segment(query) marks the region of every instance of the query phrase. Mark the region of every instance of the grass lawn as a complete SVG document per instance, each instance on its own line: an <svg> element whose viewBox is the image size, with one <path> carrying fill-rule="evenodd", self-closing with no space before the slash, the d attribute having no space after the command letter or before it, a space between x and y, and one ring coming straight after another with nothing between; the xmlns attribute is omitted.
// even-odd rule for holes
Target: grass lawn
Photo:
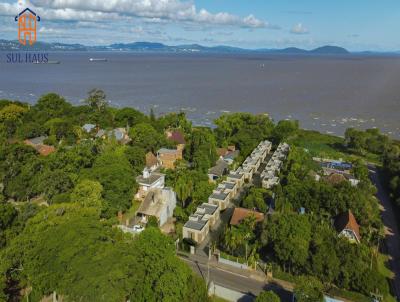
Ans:
<svg viewBox="0 0 400 302"><path fill-rule="evenodd" d="M349 156L343 152L343 147L344 139L339 137L320 133L315 131L300 130L298 134L290 139L289 138L289 143L301 148L307 149L312 156L324 157L333 158L343 158Z"/></svg>
<svg viewBox="0 0 400 302"><path fill-rule="evenodd" d="M342 159L348 161L352 161L359 158L378 164L380 163L379 157L374 154L368 153L363 156L359 156L348 152L344 146L344 139L340 137L326 134L323 134L316 131L300 130L298 134L288 140L288 143L308 150L309 153L314 157L318 157L336 159Z"/></svg>

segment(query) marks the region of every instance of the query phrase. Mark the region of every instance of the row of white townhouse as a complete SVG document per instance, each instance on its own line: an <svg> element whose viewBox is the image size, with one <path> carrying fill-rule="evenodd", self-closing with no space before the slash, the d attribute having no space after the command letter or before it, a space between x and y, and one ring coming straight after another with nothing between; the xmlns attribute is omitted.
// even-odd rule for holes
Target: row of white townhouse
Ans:
<svg viewBox="0 0 400 302"><path fill-rule="evenodd" d="M275 186L279 184L280 181L278 176L283 165L283 161L286 159L290 150L290 146L286 143L281 143L278 147L269 161L265 169L261 174L262 184L263 188L270 189Z"/></svg>
<svg viewBox="0 0 400 302"><path fill-rule="evenodd" d="M261 164L270 152L272 147L272 143L268 141L262 141L253 151L236 171L231 171L227 177L226 181L221 182L209 197L208 202L197 208L196 212L189 217L189 221L183 226L183 238L190 238L200 244L207 236L211 227L219 220L219 212L225 210L228 206L230 202L239 191L245 183L247 181L251 181L254 173L258 170Z"/></svg>

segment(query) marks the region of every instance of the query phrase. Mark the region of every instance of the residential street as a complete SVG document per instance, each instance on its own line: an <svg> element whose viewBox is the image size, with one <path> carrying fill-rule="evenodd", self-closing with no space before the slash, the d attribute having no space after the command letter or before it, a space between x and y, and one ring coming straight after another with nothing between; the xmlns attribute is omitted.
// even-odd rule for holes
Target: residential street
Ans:
<svg viewBox="0 0 400 302"><path fill-rule="evenodd" d="M393 281L393 289L395 292L398 301L400 301L400 235L398 226L392 204L388 194L383 186L379 173L374 165L369 165L369 168L372 182L374 183L378 190L377 196L380 201L383 209L381 213L383 222L385 226L386 239L386 244L388 251L390 258L391 256L390 266L395 275L395 279Z"/></svg>
<svg viewBox="0 0 400 302"><path fill-rule="evenodd" d="M278 294L281 297L282 301L287 302L291 301L291 293L273 284L268 284L265 282L258 281L249 277L249 276L220 268L209 265L209 275L208 274L208 268L207 264L189 259L180 258L190 265L193 271L200 275L204 280L207 280L209 276L209 280L221 286L238 291L256 296L264 290L272 290Z"/></svg>

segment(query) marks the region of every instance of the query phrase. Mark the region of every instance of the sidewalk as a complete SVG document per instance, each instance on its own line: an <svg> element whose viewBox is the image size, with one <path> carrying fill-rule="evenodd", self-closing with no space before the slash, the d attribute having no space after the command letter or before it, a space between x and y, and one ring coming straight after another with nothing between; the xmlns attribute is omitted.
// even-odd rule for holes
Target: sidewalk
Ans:
<svg viewBox="0 0 400 302"><path fill-rule="evenodd" d="M249 269L242 269L234 267L229 265L223 264L218 262L215 256L212 256L211 260L208 261L208 257L203 257L196 254L197 255L190 255L188 259L192 261L200 264L207 265L207 264L211 267L217 268L226 271L236 274L244 276L259 282L263 282L267 283L267 279L266 275L262 272Z"/></svg>

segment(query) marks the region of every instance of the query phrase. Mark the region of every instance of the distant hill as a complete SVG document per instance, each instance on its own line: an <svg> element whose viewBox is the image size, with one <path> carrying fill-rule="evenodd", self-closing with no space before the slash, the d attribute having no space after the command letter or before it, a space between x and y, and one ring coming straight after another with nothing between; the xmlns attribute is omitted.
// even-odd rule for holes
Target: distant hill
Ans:
<svg viewBox="0 0 400 302"><path fill-rule="evenodd" d="M30 50L39 51L124 51L141 52L164 53L199 53L222 54L265 54L288 55L345 55L352 54L344 48L336 46L324 46L311 50L306 50L294 47L292 47L281 49L270 49L266 48L260 49L247 49L222 45L209 47L196 44L194 44L171 46L160 43L150 42L116 43L105 46L87 46L80 44L51 43L37 42L34 47L25 47L20 45L18 41L0 40L0 51ZM356 54L375 54L375 52L359 52ZM395 52L394 52L391 54L400 54Z"/></svg>
<svg viewBox="0 0 400 302"><path fill-rule="evenodd" d="M310 53L315 54L328 54L332 55L334 54L339 55L350 54L350 52L344 48L335 46L323 46L321 47L320 47L310 51Z"/></svg>

